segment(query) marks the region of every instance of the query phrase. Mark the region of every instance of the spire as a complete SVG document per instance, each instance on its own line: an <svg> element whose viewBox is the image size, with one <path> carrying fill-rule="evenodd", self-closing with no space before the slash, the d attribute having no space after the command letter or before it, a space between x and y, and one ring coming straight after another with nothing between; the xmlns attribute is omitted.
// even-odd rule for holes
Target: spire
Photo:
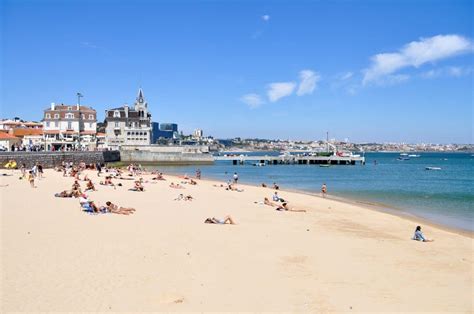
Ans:
<svg viewBox="0 0 474 314"><path fill-rule="evenodd" d="M140 86L138 93L138 95L137 100L142 99L144 99L143 91L141 87Z"/></svg>

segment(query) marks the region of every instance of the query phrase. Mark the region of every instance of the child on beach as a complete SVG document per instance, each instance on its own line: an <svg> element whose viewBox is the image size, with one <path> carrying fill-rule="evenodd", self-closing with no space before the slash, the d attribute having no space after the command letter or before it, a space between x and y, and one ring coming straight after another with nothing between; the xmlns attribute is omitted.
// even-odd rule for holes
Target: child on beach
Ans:
<svg viewBox="0 0 474 314"><path fill-rule="evenodd" d="M412 239L417 241L426 242L432 242L435 240L431 239L426 239L423 234L421 230L421 226L417 226Z"/></svg>

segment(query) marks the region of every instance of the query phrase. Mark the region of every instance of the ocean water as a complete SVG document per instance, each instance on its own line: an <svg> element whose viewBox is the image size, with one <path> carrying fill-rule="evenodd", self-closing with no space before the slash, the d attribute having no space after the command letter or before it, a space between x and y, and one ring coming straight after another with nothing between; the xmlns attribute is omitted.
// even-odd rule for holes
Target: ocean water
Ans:
<svg viewBox="0 0 474 314"><path fill-rule="evenodd" d="M327 183L329 194L353 200L371 202L396 211L417 216L447 226L474 232L474 157L469 153L419 153L421 157L403 161L397 160L399 153L365 153L366 165L319 167L318 165L271 165L257 168L250 163L243 165L233 165L228 161L220 161L213 165L203 166L163 166L151 167L167 173L194 175L196 169L201 168L203 178L210 178L225 181L231 178L234 172L239 173L239 182L259 185L263 182L269 185L275 182L283 188L313 193L319 193L322 183ZM424 170L427 166L440 167L441 170ZM269 155L279 153L273 152L264 152ZM263 154L260 152L248 154Z"/></svg>

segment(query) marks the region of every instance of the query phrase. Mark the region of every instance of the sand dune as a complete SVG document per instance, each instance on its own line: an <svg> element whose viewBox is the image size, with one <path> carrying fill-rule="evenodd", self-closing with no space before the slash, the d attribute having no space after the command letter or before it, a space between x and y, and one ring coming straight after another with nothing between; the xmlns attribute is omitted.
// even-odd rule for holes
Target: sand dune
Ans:
<svg viewBox="0 0 474 314"><path fill-rule="evenodd" d="M127 216L110 214L92 215L81 212L77 199L60 199L53 196L55 192L70 188L73 179L47 169L44 179L37 182L38 188L33 189L23 180L18 180L18 172L13 176L1 177L0 183L9 185L0 188L1 204L2 312L93 312L232 311L327 312L422 312L472 312L474 299L473 238L424 224L424 234L436 240L432 243L422 243L410 240L417 222L354 205L314 196L283 191L278 192L295 208L307 209L307 213L279 212L267 206L253 203L273 194L271 189L240 185L245 191L240 193L213 187L213 181L199 181L197 186L185 185L185 189L177 190L167 187L170 182L181 182L177 177L165 176L168 180L145 184L146 192L130 192L133 181L123 181L123 186L115 188L98 185L96 173L89 173L99 190L89 193L91 199L103 205L108 199L120 205L135 207L137 213ZM208 217L222 217L229 214L235 218L238 225L209 225L202 222ZM191 202L173 200L179 193L190 194L196 199Z"/></svg>

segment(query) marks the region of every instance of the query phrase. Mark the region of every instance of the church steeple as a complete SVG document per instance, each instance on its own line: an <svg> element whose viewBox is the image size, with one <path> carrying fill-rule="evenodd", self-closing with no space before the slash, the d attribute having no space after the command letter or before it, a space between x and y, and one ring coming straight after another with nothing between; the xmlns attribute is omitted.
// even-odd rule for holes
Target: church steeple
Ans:
<svg viewBox="0 0 474 314"><path fill-rule="evenodd" d="M138 92L137 101L140 104L146 104L142 88L140 87Z"/></svg>

